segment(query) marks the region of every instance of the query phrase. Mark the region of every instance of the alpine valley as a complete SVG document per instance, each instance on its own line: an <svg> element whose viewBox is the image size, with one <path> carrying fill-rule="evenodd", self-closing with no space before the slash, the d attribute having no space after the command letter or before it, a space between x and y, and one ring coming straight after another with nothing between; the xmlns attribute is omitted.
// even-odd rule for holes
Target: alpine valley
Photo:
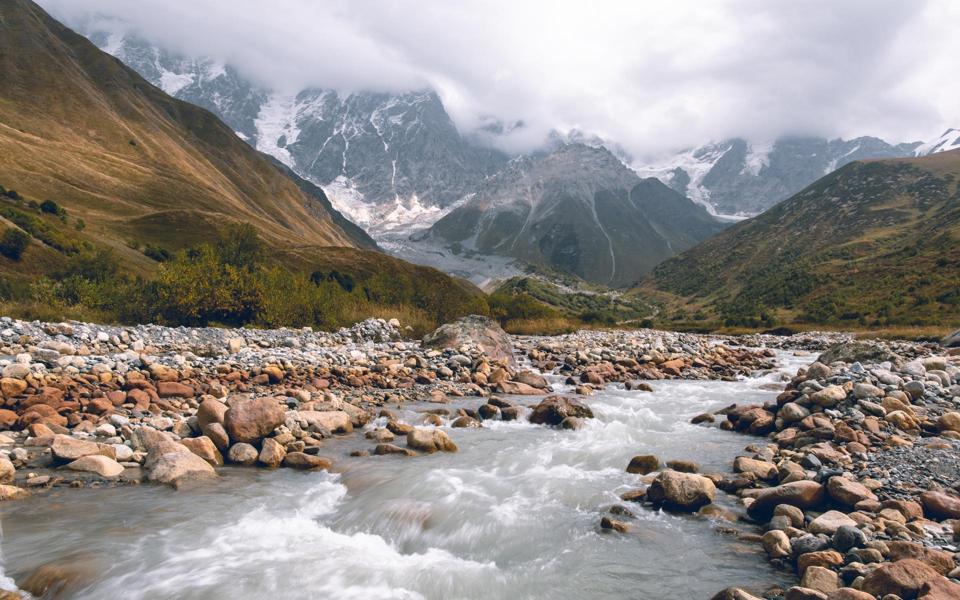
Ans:
<svg viewBox="0 0 960 600"><path fill-rule="evenodd" d="M398 93L355 93L344 95L329 89L308 88L294 93L279 93L251 83L234 66L202 57L184 56L115 27L109 30L79 23L90 39L169 94L214 112L251 146L276 158L300 176L322 188L334 207L368 232L386 250L407 260L435 267L489 288L510 277L535 270L570 274L590 282L621 288L637 281L661 261L710 237L727 223L761 213L838 168L861 159L917 156L956 147L960 133L952 129L935 141L892 144L870 136L848 140L785 136L765 144L737 138L692 148L647 161L634 159L613 141L575 130L550 135L541 149L523 156L498 150L498 138L508 127L494 121L473 132L459 132L435 91L420 90Z"/></svg>

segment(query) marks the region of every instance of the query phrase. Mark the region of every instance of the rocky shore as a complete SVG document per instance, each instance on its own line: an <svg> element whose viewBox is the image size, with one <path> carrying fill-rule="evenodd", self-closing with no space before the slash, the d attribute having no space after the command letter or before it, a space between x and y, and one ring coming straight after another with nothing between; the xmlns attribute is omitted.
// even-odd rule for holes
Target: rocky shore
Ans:
<svg viewBox="0 0 960 600"><path fill-rule="evenodd" d="M848 340L832 346L790 380L774 402L762 405L736 405L696 417L693 422L762 437L734 460L729 473L697 473L697 466L679 461L662 469L657 456L636 456L627 467L629 472L644 474L646 486L623 495L623 499L653 508L681 512L698 512L706 517L741 523L741 528L719 527L762 546L772 563L797 575L799 584L788 589L750 590L731 588L718 593L713 600L771 598L791 600L960 599L960 553L960 351L930 345ZM628 532L630 509L620 506L600 524L604 528ZM713 503L720 492L738 497L741 510L730 515Z"/></svg>
<svg viewBox="0 0 960 600"><path fill-rule="evenodd" d="M407 339L397 321L369 320L331 334L316 331L102 326L82 323L39 323L0 318L0 500L23 500L52 488L157 483L181 488L215 476L223 465L336 471L340 458L327 442L331 437L362 434L369 447L352 453L406 457L459 450L444 427L482 427L484 421L526 419L535 424L574 430L592 416L589 395L609 385L649 391L646 381L665 379L731 380L776 367L774 347L826 353L786 384L774 404L732 407L695 418L696 423L764 437L736 459L729 474L699 474L697 465L675 460L662 468L657 456L636 456L627 469L642 476L645 486L623 496L626 503L603 519L602 529L628 531L633 503L738 523L737 534L762 546L777 565L797 572L800 584L787 590L762 590L766 598L956 598L956 545L960 530L960 398L960 356L935 345L856 341L839 334L725 337L652 331L582 331L564 336L510 338L487 319L472 317L444 326L421 341ZM411 421L398 418L391 409L413 401L436 404ZM720 492L738 498L742 511L728 515L713 502ZM558 376L576 392L570 396L554 396L545 375ZM452 397L480 397L478 409L443 407ZM716 597L751 599L757 592L730 588ZM30 593L45 593L42 583Z"/></svg>

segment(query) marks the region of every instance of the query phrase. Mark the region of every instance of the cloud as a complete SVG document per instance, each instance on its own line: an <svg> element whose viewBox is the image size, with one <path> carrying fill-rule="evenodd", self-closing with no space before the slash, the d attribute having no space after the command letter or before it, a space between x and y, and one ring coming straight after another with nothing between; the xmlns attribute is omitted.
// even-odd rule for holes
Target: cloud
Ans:
<svg viewBox="0 0 960 600"><path fill-rule="evenodd" d="M837 136L876 135L896 142L928 138L960 123L960 80L956 76L956 56L960 55L960 3L944 0L796 0L788 3L757 0L643 2L546 0L475 0L419 2L328 0L320 3L309 0L193 0L189 3L160 0L40 0L43 6L71 25L103 18L173 50L228 61L248 76L274 89L293 90L313 85L346 91L365 90L399 91L430 86L438 91L459 127L468 132L492 118L525 122L514 143L529 146L542 140L550 129L580 128L620 142L632 154L643 156L736 135L764 141L786 133Z"/></svg>

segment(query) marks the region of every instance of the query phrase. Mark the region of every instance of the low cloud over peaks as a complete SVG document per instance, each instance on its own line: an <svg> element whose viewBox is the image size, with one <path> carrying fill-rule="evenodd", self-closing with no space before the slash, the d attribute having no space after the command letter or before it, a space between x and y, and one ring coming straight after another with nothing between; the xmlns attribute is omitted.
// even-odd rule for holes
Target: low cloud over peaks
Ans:
<svg viewBox="0 0 960 600"><path fill-rule="evenodd" d="M250 77L273 89L292 90L315 86L348 92L356 90L402 91L430 87L437 90L460 129L467 132L489 124L491 116L505 123L524 122L511 137L518 148L540 143L551 129L581 129L615 140L635 155L647 155L732 136L763 140L786 134L837 136L876 135L895 142L928 138L960 122L960 82L955 75L955 57L960 55L959 4L946 0L904 2L900 0L812 0L784 3L749 0L710 2L679 0L669 3L506 1L425 2L276 0L267 4L253 0L197 0L187 3L156 0L40 0L44 8L74 27L95 20L135 32L169 49L228 62Z"/></svg>

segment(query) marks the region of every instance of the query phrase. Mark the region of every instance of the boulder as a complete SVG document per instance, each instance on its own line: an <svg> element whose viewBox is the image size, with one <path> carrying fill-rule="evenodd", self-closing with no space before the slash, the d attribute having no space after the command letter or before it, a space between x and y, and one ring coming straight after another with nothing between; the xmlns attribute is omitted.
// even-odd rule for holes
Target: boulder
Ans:
<svg viewBox="0 0 960 600"><path fill-rule="evenodd" d="M417 456L415 452L407 448L403 448L389 443L379 443L375 448L373 454L378 456L385 455Z"/></svg>
<svg viewBox="0 0 960 600"><path fill-rule="evenodd" d="M778 505L785 504L804 510L817 507L823 503L826 495L822 485L813 481L803 480L784 484L763 490L757 495L754 501L748 508L748 514L755 519L767 520Z"/></svg>
<svg viewBox="0 0 960 600"><path fill-rule="evenodd" d="M265 466L271 468L279 467L282 463L286 455L286 451L284 447L273 438L265 438L258 456L258 461Z"/></svg>
<svg viewBox="0 0 960 600"><path fill-rule="evenodd" d="M830 407L834 406L846 398L846 392L843 387L836 385L830 385L823 389L815 392L809 396L810 401L822 407Z"/></svg>
<svg viewBox="0 0 960 600"><path fill-rule="evenodd" d="M672 471L664 471L657 476L647 490L647 499L668 509L686 512L693 512L705 505L712 503L715 497L716 491L714 484L710 479L697 474Z"/></svg>
<svg viewBox="0 0 960 600"><path fill-rule="evenodd" d="M777 530L772 530L765 533L762 538L762 543L765 550L771 559L782 558L790 556L792 552L788 536L783 531Z"/></svg>
<svg viewBox="0 0 960 600"><path fill-rule="evenodd" d="M851 341L834 345L818 357L817 362L829 365L834 362L841 362L850 363L859 362L863 363L870 362L877 363L887 361L895 361L899 357L877 343L862 341Z"/></svg>
<svg viewBox="0 0 960 600"><path fill-rule="evenodd" d="M444 431L439 429L419 428L413 428L407 435L407 446L412 449L422 451L428 453L433 453L438 451L451 452L457 452L458 448L456 445Z"/></svg>
<svg viewBox="0 0 960 600"><path fill-rule="evenodd" d="M288 452L284 458L282 463L284 467L300 470L318 470L316 469L331 470L332 464L328 459L311 455L301 452Z"/></svg>
<svg viewBox="0 0 960 600"><path fill-rule="evenodd" d="M845 514L839 511L833 510L824 513L813 520L807 528L808 531L815 534L825 534L832 537L841 526L851 526L856 527L857 523Z"/></svg>
<svg viewBox="0 0 960 600"><path fill-rule="evenodd" d="M212 440L207 435L194 438L185 438L180 442L192 452L206 461L213 466L222 466L224 462L222 455Z"/></svg>
<svg viewBox="0 0 960 600"><path fill-rule="evenodd" d="M546 378L541 375L528 371L522 371L514 376L513 380L539 390L547 390L551 388Z"/></svg>
<svg viewBox="0 0 960 600"><path fill-rule="evenodd" d="M829 479L827 486L827 492L832 499L847 507L853 507L859 502L866 500L877 500L876 495L862 484L857 481L838 476L834 476Z"/></svg>
<svg viewBox="0 0 960 600"><path fill-rule="evenodd" d="M192 398L195 394L195 390L190 386L179 382L171 381L159 381L156 386L158 396L162 398Z"/></svg>
<svg viewBox="0 0 960 600"><path fill-rule="evenodd" d="M627 473L645 475L659 469L660 463L659 459L653 455L639 455L632 458L626 469Z"/></svg>
<svg viewBox="0 0 960 600"><path fill-rule="evenodd" d="M490 358L496 361L504 361L513 368L517 365L513 353L513 343L511 338L500 326L497 322L487 317L476 315L470 315L448 324L443 325L423 338L422 347L433 349L457 349L462 346L475 346Z"/></svg>
<svg viewBox="0 0 960 600"><path fill-rule="evenodd" d="M244 466L252 466L257 462L259 454L255 447L250 444L242 442L239 442L232 445L229 450L227 458L232 463Z"/></svg>
<svg viewBox="0 0 960 600"><path fill-rule="evenodd" d="M950 431L960 433L960 412L949 412L940 416L937 421L938 427L940 431Z"/></svg>
<svg viewBox="0 0 960 600"><path fill-rule="evenodd" d="M298 415L311 426L319 427L323 430L333 433L349 433L353 431L352 417L345 411L335 410L337 411L299 411Z"/></svg>
<svg viewBox="0 0 960 600"><path fill-rule="evenodd" d="M905 600L917 598L920 591L926 583L938 580L942 577L936 570L920 561L915 559L903 559L892 563L885 563L865 576L861 587L862 591L878 597L890 594L894 594Z"/></svg>
<svg viewBox="0 0 960 600"><path fill-rule="evenodd" d="M225 414L229 408L224 403L212 397L207 397L200 403L196 414L198 425L202 429L210 424L215 423L223 424Z"/></svg>
<svg viewBox="0 0 960 600"><path fill-rule="evenodd" d="M956 583L945 578L941 577L924 583L920 590L918 598L921 600L955 600L960 599L960 584Z"/></svg>
<svg viewBox="0 0 960 600"><path fill-rule="evenodd" d="M0 501L15 500L22 500L30 497L30 493L28 490L12 485L0 484Z"/></svg>
<svg viewBox="0 0 960 600"><path fill-rule="evenodd" d="M593 418L594 416L590 408L578 400L558 395L548 397L539 403L533 410L529 418L531 423L558 426L568 417Z"/></svg>
<svg viewBox="0 0 960 600"><path fill-rule="evenodd" d="M64 461L74 461L85 456L101 454L101 446L95 442L77 439L65 434L56 434L51 445L51 450L55 458Z"/></svg>
<svg viewBox="0 0 960 600"><path fill-rule="evenodd" d="M910 558L918 560L937 570L940 574L947 575L955 568L953 554L945 551L924 546L918 543L906 541L888 541L887 545L889 552L888 556L891 561L897 561L903 559Z"/></svg>
<svg viewBox="0 0 960 600"><path fill-rule="evenodd" d="M710 600L763 600L763 599L749 593L742 589L734 587L729 587L714 595Z"/></svg>
<svg viewBox="0 0 960 600"><path fill-rule="evenodd" d="M943 491L933 490L924 492L920 496L920 502L923 507L924 513L928 518L940 520L949 519L960 519L960 498L950 495Z"/></svg>
<svg viewBox="0 0 960 600"><path fill-rule="evenodd" d="M839 577L838 573L825 567L817 566L812 566L807 568L804 572L800 583L801 587L812 589L827 594L836 590L839 588Z"/></svg>
<svg viewBox="0 0 960 600"><path fill-rule="evenodd" d="M165 440L153 446L149 453L145 464L148 470L148 480L155 482L170 485L178 489L190 482L212 478L216 477L216 472L210 464L192 452L185 445L169 440Z"/></svg>
<svg viewBox="0 0 960 600"><path fill-rule="evenodd" d="M941 341L941 345L947 348L960 347L960 329L959 329L944 337Z"/></svg>
<svg viewBox="0 0 960 600"><path fill-rule="evenodd" d="M8 484L14 482L16 471L14 464L6 457L0 455L0 484Z"/></svg>
<svg viewBox="0 0 960 600"><path fill-rule="evenodd" d="M778 470L776 465L772 463L750 458L749 457L739 456L734 460L734 471L750 475L757 479L767 481L772 481L776 479L778 475Z"/></svg>
<svg viewBox="0 0 960 600"><path fill-rule="evenodd" d="M109 478L116 477L123 473L124 467L114 460L106 456L100 455L89 455L80 458L66 465L66 468L77 471L94 473L102 477Z"/></svg>
<svg viewBox="0 0 960 600"><path fill-rule="evenodd" d="M266 436L285 421L285 411L278 400L272 397L264 397L236 402L224 414L224 426L231 439L235 442L254 443Z"/></svg>

